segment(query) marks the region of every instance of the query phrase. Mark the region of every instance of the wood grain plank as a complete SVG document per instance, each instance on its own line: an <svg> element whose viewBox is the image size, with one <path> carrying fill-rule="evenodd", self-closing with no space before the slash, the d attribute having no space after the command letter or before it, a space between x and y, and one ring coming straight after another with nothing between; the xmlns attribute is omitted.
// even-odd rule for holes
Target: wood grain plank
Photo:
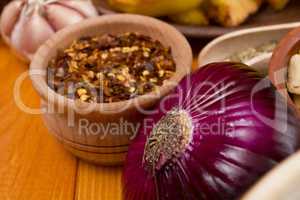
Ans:
<svg viewBox="0 0 300 200"><path fill-rule="evenodd" d="M84 161L80 161L79 164L77 180L76 195L76 200L85 200L89 199L94 200L122 200L122 183L121 185L122 167L103 167L92 165Z"/></svg>
<svg viewBox="0 0 300 200"><path fill-rule="evenodd" d="M1 41L0 44L0 125L0 200L29 199L36 199L40 200L47 199L60 199L69 200L74 199L75 182L76 176L77 163L76 159L63 149L49 133L44 126L40 116L27 114L18 108L14 101L13 94L13 88L16 80L19 75L28 70L28 66L17 59ZM21 96L25 104L39 109L39 98L33 89L27 76L21 88Z"/></svg>

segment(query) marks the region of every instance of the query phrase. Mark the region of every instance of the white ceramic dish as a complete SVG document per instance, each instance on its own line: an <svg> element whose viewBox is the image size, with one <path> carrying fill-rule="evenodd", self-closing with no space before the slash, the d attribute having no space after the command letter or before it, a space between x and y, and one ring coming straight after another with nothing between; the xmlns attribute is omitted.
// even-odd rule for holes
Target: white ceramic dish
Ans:
<svg viewBox="0 0 300 200"><path fill-rule="evenodd" d="M198 65L199 67L212 62L224 61L232 55L247 49L251 47L257 47L262 45L268 42L280 40L286 33L295 28L300 26L300 22L292 23L254 28L233 32L217 38L208 44L200 53L198 59ZM272 55L270 54L264 54L248 61L246 64L250 65L264 73L267 74L268 68L268 63Z"/></svg>

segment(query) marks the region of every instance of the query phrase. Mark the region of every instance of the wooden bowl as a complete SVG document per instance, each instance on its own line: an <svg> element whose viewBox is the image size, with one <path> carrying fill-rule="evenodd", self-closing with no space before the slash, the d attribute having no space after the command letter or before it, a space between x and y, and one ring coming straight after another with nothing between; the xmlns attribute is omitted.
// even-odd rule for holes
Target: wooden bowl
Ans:
<svg viewBox="0 0 300 200"><path fill-rule="evenodd" d="M99 164L106 165L117 165L123 163L130 141L137 132L131 129L126 131L122 126L126 123L131 125L137 127L142 120L144 112L152 108L160 99L171 91L186 74L190 72L192 63L192 50L184 36L173 27L163 22L153 18L143 16L127 14L119 14L112 16L103 16L86 20L78 24L69 27L59 32L45 43L37 52L30 66L30 75L35 88L42 99L42 106L46 125L56 137L67 149L80 158ZM49 61L57 55L58 50L64 49L74 40L84 36L90 36L101 35L106 33L115 34L125 33L123 32L137 32L151 37L158 40L165 46L171 47L173 56L177 66L175 74L170 80L165 81L164 85L160 87L158 93L153 92L136 98L131 100L112 103L85 103L72 100L58 94L48 87L46 80L46 72Z"/></svg>
<svg viewBox="0 0 300 200"><path fill-rule="evenodd" d="M300 50L300 26L299 24L298 28L294 29L284 36L278 45L274 52L270 62L269 69L269 75L270 79L277 89L287 100L290 104L294 105L292 99L287 90L286 84L287 80L287 69L290 60L293 55Z"/></svg>

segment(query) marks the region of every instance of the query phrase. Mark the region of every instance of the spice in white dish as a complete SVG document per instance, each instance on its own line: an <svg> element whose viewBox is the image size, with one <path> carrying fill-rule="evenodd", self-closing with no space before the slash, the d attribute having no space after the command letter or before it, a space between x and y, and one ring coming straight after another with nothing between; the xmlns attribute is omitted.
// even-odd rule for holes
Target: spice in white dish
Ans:
<svg viewBox="0 0 300 200"><path fill-rule="evenodd" d="M277 41L271 41L266 43L265 43L257 47L252 47L247 49L243 51L238 52L228 58L227 61L240 62L245 63L250 60L256 57L264 54L273 52L277 44Z"/></svg>

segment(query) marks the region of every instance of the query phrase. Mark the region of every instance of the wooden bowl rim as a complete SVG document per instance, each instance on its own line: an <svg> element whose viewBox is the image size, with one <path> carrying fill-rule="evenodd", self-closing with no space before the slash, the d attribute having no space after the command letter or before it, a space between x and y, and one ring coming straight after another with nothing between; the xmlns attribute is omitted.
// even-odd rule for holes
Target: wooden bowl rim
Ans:
<svg viewBox="0 0 300 200"><path fill-rule="evenodd" d="M181 80L181 79L191 71L192 62L193 58L192 54L192 50L187 40L177 29L162 21L151 17L133 14L117 14L115 15L108 15L95 17L87 19L63 29L58 32L41 46L36 53L30 65L30 77L34 87L42 98L48 102L53 104L58 103L58 105L62 102L74 109L78 108L78 105L84 107L92 105L93 107L93 111L101 107L101 112L109 111L118 111L124 109L124 106L131 108L137 104L138 106L142 105L146 105L161 98L174 88ZM163 85L159 87L158 93L152 92L129 100L110 103L89 103L77 101L68 98L57 93L48 86L45 79L46 73L37 76L34 70L42 70L46 71L47 67L42 65L44 58L52 48L56 48L57 44L72 33L92 27L96 26L100 27L105 24L116 24L124 23L128 24L130 22L134 22L135 25L146 27L150 25L159 29L169 30L165 33L169 33L169 37L173 37L177 44L173 44L179 47L172 49L173 53L175 51L185 52L185 56L181 58L186 65L179 67L177 63L176 71L173 77L165 81ZM172 87L167 83L172 83ZM152 98L154 94L155 99Z"/></svg>

